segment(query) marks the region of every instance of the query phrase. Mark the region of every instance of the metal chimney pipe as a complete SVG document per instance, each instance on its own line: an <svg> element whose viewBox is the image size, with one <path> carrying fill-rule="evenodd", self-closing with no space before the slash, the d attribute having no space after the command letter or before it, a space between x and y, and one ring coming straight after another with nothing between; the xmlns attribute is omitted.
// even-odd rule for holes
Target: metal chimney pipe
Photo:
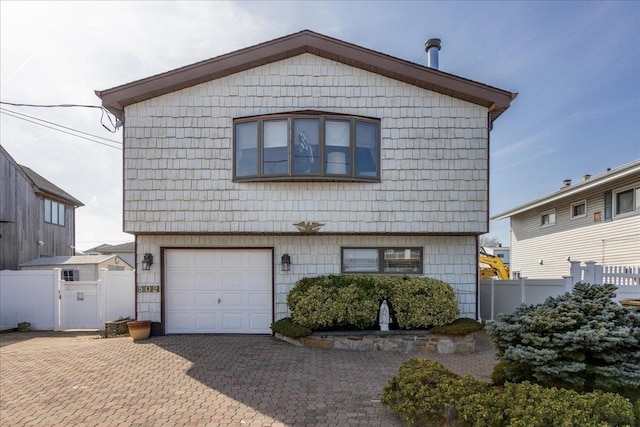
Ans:
<svg viewBox="0 0 640 427"><path fill-rule="evenodd" d="M439 69L438 56L438 52L441 48L441 40L438 38L428 39L425 43L425 50L427 53L427 67L435 69Z"/></svg>

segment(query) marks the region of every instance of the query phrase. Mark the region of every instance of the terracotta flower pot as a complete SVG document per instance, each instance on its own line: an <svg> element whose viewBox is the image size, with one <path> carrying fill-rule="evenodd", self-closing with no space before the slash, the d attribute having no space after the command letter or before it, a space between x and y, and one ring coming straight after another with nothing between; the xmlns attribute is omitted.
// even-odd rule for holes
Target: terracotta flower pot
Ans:
<svg viewBox="0 0 640 427"><path fill-rule="evenodd" d="M133 321L127 322L128 330L129 328L129 333L133 340L141 340L146 339L150 336L151 326L151 321L145 320L147 321Z"/></svg>

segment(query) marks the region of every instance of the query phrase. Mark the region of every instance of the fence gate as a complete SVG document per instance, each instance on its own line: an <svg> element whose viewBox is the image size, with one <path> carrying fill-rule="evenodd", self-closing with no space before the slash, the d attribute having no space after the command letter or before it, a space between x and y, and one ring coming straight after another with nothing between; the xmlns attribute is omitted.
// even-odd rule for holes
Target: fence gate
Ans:
<svg viewBox="0 0 640 427"><path fill-rule="evenodd" d="M72 282L60 281L60 287L59 291L60 299L60 329L100 329L100 311L98 293L98 282L92 281L85 282L81 281Z"/></svg>

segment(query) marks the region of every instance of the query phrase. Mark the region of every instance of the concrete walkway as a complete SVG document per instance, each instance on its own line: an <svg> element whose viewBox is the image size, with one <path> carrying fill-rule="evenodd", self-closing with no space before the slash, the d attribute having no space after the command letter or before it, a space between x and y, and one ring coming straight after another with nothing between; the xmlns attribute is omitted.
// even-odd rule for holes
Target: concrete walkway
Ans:
<svg viewBox="0 0 640 427"><path fill-rule="evenodd" d="M365 352L303 348L296 347L268 336L189 335L156 337L134 343L129 337L105 339L97 337L97 333L75 332L18 332L0 335L0 425L9 426L250 426L402 426L401 420L380 403L382 388L410 355L386 352ZM476 354L470 355L431 356L459 374L469 373L487 381L495 362L495 354L485 335L480 335Z"/></svg>

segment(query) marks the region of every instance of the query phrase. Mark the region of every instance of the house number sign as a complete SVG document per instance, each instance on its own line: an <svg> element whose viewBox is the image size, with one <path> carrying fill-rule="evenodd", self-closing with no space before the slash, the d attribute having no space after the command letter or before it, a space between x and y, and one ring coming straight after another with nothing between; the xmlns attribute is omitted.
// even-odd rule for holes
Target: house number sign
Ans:
<svg viewBox="0 0 640 427"><path fill-rule="evenodd" d="M159 293L160 289L159 285L146 285L142 286L138 286L137 288L137 292L140 293Z"/></svg>

